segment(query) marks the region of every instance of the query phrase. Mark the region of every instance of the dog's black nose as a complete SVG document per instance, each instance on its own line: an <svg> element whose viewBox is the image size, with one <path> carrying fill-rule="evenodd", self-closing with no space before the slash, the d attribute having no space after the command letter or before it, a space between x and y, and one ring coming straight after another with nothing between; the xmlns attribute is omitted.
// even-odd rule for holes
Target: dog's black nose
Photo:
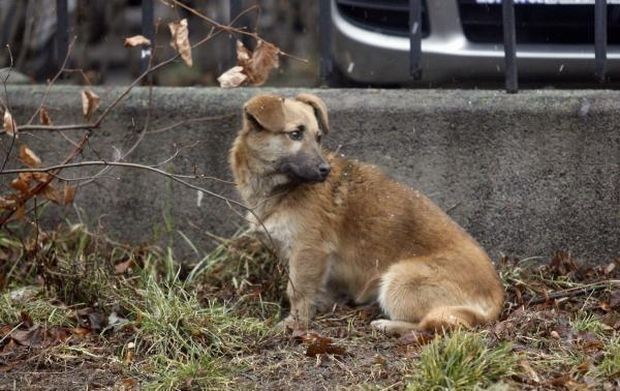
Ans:
<svg viewBox="0 0 620 391"><path fill-rule="evenodd" d="M327 163L321 163L319 166L319 172L322 178L326 178L330 172L331 170L331 168L329 164Z"/></svg>

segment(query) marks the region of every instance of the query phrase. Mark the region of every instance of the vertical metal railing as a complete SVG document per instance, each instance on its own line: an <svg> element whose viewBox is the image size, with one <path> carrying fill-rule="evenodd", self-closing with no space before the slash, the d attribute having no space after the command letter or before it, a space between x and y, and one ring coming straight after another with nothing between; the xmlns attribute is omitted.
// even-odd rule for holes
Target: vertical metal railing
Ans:
<svg viewBox="0 0 620 391"><path fill-rule="evenodd" d="M142 35L150 40L153 45L154 38L154 9L153 0L142 0ZM141 59L140 64L141 72L144 72L148 69L152 54L152 47L146 47L141 49Z"/></svg>
<svg viewBox="0 0 620 391"><path fill-rule="evenodd" d="M502 15L505 70L505 88L508 93L514 93L518 91L518 80L515 7L515 0L502 0ZM319 22L320 78L323 85L328 83L333 72L332 53L332 35L331 0L319 0ZM607 49L607 0L594 0L594 29L595 75L597 79L602 82L606 81ZM409 63L409 71L412 78L418 81L422 76L422 67L421 63L422 55L422 0L409 0L409 38L410 42ZM56 14L57 20L56 39L56 59L59 67L67 56L69 45L69 32L70 28L69 17L68 0L56 0ZM153 0L142 0L142 34L152 41L154 37L154 9ZM230 0L229 15L229 21L233 20L241 13L242 0ZM151 49L147 48L141 52L141 67L142 71L146 70L151 56ZM232 64L236 63L236 40L232 36L230 54Z"/></svg>
<svg viewBox="0 0 620 391"><path fill-rule="evenodd" d="M605 81L606 75L607 44L607 0L595 0L595 74L598 80L602 82Z"/></svg>
<svg viewBox="0 0 620 391"><path fill-rule="evenodd" d="M320 0L319 9L319 38L320 60L320 78L322 85L327 85L330 79L333 69L331 47L332 34L331 7L331 0Z"/></svg>
<svg viewBox="0 0 620 391"><path fill-rule="evenodd" d="M63 62L67 55L69 43L69 25L68 4L68 0L56 0L56 15L57 19L56 34L56 61L59 68L62 66Z"/></svg>
<svg viewBox="0 0 620 391"><path fill-rule="evenodd" d="M229 5L229 23L233 23L231 22L240 15L242 11L242 7L241 0L230 0ZM237 65L237 59L236 44L237 38L231 34L230 37L230 67ZM219 68L217 72L221 71Z"/></svg>
<svg viewBox="0 0 620 391"><path fill-rule="evenodd" d="M518 77L516 57L516 25L514 5L514 0L502 0L502 15L503 31L504 45L505 67L505 88L508 93L516 93L518 90Z"/></svg>
<svg viewBox="0 0 620 391"><path fill-rule="evenodd" d="M422 52L421 51L422 27L422 0L409 0L409 33L410 45L409 60L410 64L409 69L410 74L413 80L420 80L422 76L421 59Z"/></svg>

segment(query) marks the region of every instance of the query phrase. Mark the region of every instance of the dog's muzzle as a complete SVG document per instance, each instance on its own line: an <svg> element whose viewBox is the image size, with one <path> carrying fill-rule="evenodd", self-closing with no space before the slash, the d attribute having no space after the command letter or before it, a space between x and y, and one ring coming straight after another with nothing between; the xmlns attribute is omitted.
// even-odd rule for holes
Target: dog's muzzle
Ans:
<svg viewBox="0 0 620 391"><path fill-rule="evenodd" d="M292 157L288 157L282 160L279 165L279 172L286 175L294 181L302 183L315 182L322 182L326 180L331 170L330 164L323 159L311 158L302 154Z"/></svg>

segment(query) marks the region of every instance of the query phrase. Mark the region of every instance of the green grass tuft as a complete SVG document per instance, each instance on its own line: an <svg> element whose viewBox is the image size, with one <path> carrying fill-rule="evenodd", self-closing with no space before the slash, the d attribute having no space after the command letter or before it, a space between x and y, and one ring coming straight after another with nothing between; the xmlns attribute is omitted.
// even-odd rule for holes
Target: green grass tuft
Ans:
<svg viewBox="0 0 620 391"><path fill-rule="evenodd" d="M600 336L605 334L606 326L594 314L588 313L580 313L570 322L572 327L577 331L582 332L588 332ZM606 328L609 329L609 327Z"/></svg>
<svg viewBox="0 0 620 391"><path fill-rule="evenodd" d="M453 389L466 390L488 386L513 373L516 365L516 360L510 345L506 344L490 348L482 334L460 330L456 330L452 333L437 337L421 351L419 362L413 367L413 374L406 390L449 390Z"/></svg>
<svg viewBox="0 0 620 391"><path fill-rule="evenodd" d="M596 374L605 378L612 379L620 379L620 336L616 336L607 343L603 354L603 358L600 364L595 369Z"/></svg>

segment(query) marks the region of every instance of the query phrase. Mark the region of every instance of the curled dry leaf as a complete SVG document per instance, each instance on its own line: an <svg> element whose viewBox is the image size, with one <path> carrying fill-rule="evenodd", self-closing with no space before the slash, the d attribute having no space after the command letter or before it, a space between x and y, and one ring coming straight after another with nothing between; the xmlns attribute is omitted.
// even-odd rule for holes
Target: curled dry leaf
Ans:
<svg viewBox="0 0 620 391"><path fill-rule="evenodd" d="M41 108L39 111L39 120L42 125L51 125L53 124L48 112L46 108L45 107L41 107Z"/></svg>
<svg viewBox="0 0 620 391"><path fill-rule="evenodd" d="M253 53L244 46L242 42L238 40L236 45L237 57L237 65L224 73L218 79L222 88L226 88L237 87L244 83L257 86L264 84L267 80L270 72L275 68L279 68L279 57L280 51L275 45L259 40Z"/></svg>
<svg viewBox="0 0 620 391"><path fill-rule="evenodd" d="M193 64L191 49L191 45L189 41L189 37L188 24L187 19L184 18L178 22L172 22L168 24L172 36L171 45L181 56L183 60L190 68Z"/></svg>
<svg viewBox="0 0 620 391"><path fill-rule="evenodd" d="M333 340L328 337L322 336L315 332L305 332L301 330L295 330L293 333L293 338L298 341L300 341L307 347L306 352L306 356L312 357L323 354L340 355L344 355L346 352L345 348L333 344Z"/></svg>
<svg viewBox="0 0 620 391"><path fill-rule="evenodd" d="M249 66L249 61L251 60L252 56L252 52L244 46L243 42L239 40L236 41L237 64L240 66L244 67Z"/></svg>
<svg viewBox="0 0 620 391"><path fill-rule="evenodd" d="M251 67L247 71L249 82L253 85L261 85L265 83L271 70L279 67L279 49L274 45L258 39L258 42L252 57Z"/></svg>
<svg viewBox="0 0 620 391"><path fill-rule="evenodd" d="M21 145L19 153L19 157L23 164L31 168L35 168L41 166L41 160L31 149L24 145Z"/></svg>
<svg viewBox="0 0 620 391"><path fill-rule="evenodd" d="M3 128L6 133L10 136L13 137L17 137L17 127L16 123L8 109L6 109L4 113L3 120Z"/></svg>
<svg viewBox="0 0 620 391"><path fill-rule="evenodd" d="M243 67L239 66L235 66L219 76L217 80L222 88L232 88L240 86L248 77L243 73Z"/></svg>
<svg viewBox="0 0 620 391"><path fill-rule="evenodd" d="M127 47L135 47L141 45L149 46L151 45L151 41L147 38L142 35L136 35L134 36L125 38L124 42L124 46Z"/></svg>
<svg viewBox="0 0 620 391"><path fill-rule="evenodd" d="M97 109L100 103L100 99L98 95L96 95L91 89L87 88L81 91L82 102L83 114L86 119L90 119L92 115Z"/></svg>

